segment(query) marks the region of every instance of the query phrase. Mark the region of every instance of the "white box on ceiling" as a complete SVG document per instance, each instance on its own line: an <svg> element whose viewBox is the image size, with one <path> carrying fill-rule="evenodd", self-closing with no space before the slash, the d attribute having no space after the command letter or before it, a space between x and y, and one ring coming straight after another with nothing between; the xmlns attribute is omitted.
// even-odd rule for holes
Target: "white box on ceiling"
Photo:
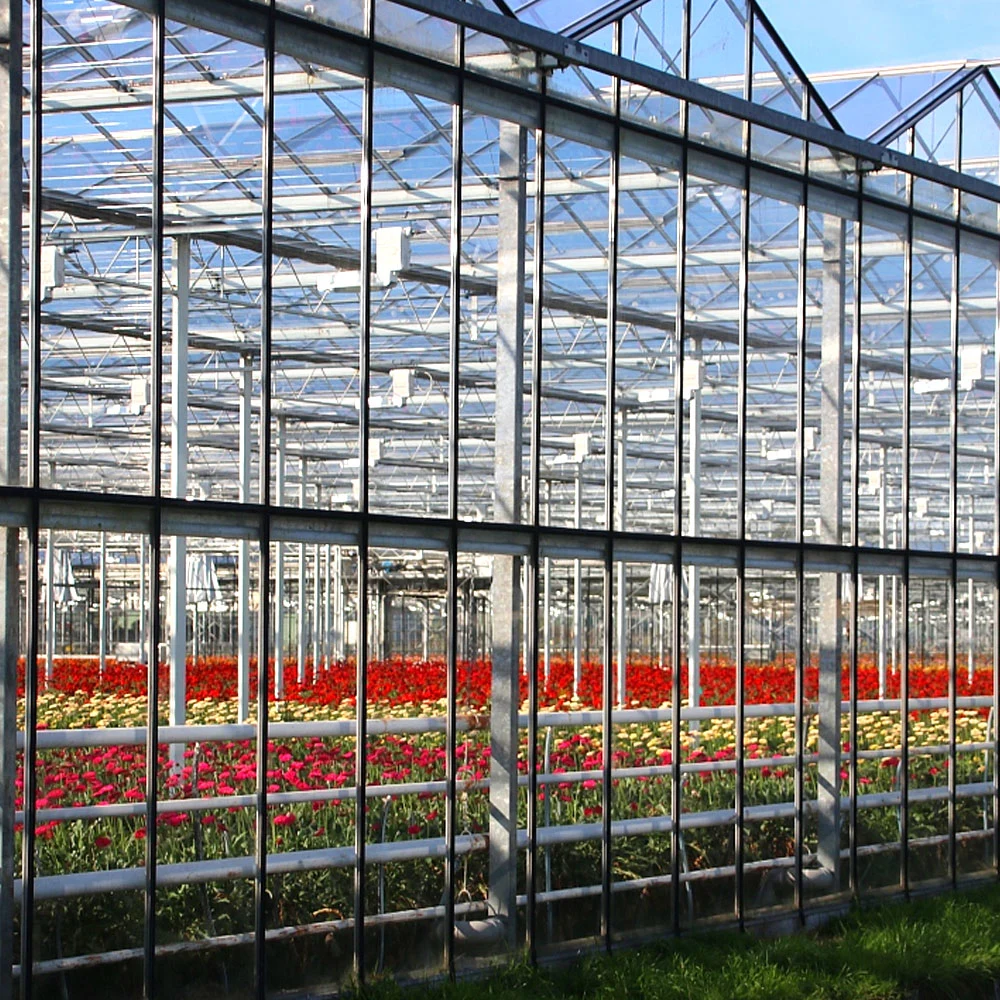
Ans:
<svg viewBox="0 0 1000 1000"><path fill-rule="evenodd" d="M970 344L960 346L959 355L960 387L966 391L972 388L973 384L983 378L983 363L985 348L983 344Z"/></svg>
<svg viewBox="0 0 1000 1000"><path fill-rule="evenodd" d="M412 397L414 388L414 372L410 369L392 369L390 373L392 381L392 394L404 401Z"/></svg>
<svg viewBox="0 0 1000 1000"><path fill-rule="evenodd" d="M401 271L410 265L410 230L402 227L388 227L376 230L376 272L381 281L388 283Z"/></svg>
<svg viewBox="0 0 1000 1000"><path fill-rule="evenodd" d="M52 289L62 287L65 281L65 260L61 250L53 245L43 245L41 252L41 282L43 289L43 296L47 296Z"/></svg>
<svg viewBox="0 0 1000 1000"><path fill-rule="evenodd" d="M149 382L146 377L142 375L133 377L130 381L130 396L132 412L139 414L151 403Z"/></svg>
<svg viewBox="0 0 1000 1000"><path fill-rule="evenodd" d="M695 390L699 390L703 388L703 368L701 359L697 358L685 357L683 361L683 388L685 396L690 397Z"/></svg>

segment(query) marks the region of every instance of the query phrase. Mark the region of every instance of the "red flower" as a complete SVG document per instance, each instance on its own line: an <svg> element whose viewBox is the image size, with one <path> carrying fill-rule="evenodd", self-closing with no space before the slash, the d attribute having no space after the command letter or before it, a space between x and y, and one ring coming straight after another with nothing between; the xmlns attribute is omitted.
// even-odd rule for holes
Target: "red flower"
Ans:
<svg viewBox="0 0 1000 1000"><path fill-rule="evenodd" d="M99 849L104 849L110 846L112 842L110 837L100 835L94 838L94 845Z"/></svg>

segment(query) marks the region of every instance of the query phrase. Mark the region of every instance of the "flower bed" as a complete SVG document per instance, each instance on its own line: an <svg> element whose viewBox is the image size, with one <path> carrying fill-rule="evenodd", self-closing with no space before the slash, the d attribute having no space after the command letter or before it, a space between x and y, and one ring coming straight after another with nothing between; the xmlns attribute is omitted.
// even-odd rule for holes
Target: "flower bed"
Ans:
<svg viewBox="0 0 1000 1000"><path fill-rule="evenodd" d="M37 872L47 874L139 867L145 863L145 745L40 750L37 760ZM160 748L156 767L160 799L168 805L158 818L157 855L159 865L254 855L258 749L253 740L227 740ZM354 846L354 737L270 739L263 766L268 794L275 800L268 813L269 853ZM443 837L447 753L442 733L372 735L366 751L367 780L374 793L368 801L366 839L371 844ZM142 727L146 720L146 667L114 661L99 678L95 660L57 660L53 683L38 694L39 729ZM587 725L540 732L539 769L557 777L539 787L540 825L598 824L602 816L602 735L600 726ZM614 820L670 816L672 791L670 722L616 724L613 736L612 810ZM459 711L473 722L456 747L458 829L465 834L488 832L489 793L478 783L489 776L489 663L460 664L456 684ZM44 905L36 914L37 934L51 957L125 947L138 898L122 893ZM732 808L734 800L735 721L719 717L681 731L682 763L686 766L681 792L685 814ZM253 929L252 882L178 886L163 895L161 929L171 941ZM446 664L392 658L369 667L368 712L371 718L442 716L445 712ZM745 807L793 801L795 737L792 717L745 719ZM285 663L285 699L269 703L269 718L291 722L355 718L354 664L338 664L298 684L295 664ZM351 913L354 872L349 864L272 880L279 925L310 923L318 912ZM887 751L858 762L858 794L894 791L899 782L900 712L874 712L858 718L858 751ZM236 668L233 660L214 658L187 664L187 724L236 723ZM374 912L436 905L441 899L443 872L441 861L408 861L385 866ZM600 884L600 840L591 838L548 851L546 889ZM615 879L659 877L670 872L671 837L619 837L612 854ZM539 697L546 711L598 707L602 682L599 664L585 663L579 697L572 696L572 664L557 659ZM734 864L732 823L687 830L683 858L692 871ZM788 817L747 824L742 847L746 863L793 855L794 820ZM788 704L795 696L795 667L787 661L747 668L746 704ZM670 669L642 661L628 664L628 707L660 707L669 704L672 680ZM910 748L946 746L950 733L948 711L911 712ZM892 806L859 813L859 844L877 844L898 839L898 813ZM735 668L724 661L701 667L702 703L733 704ZM943 799L910 808L910 837L939 836L948 832L948 801ZM913 753L910 760L911 787L947 787L948 755ZM910 697L941 698L948 694L947 669L939 662L910 668ZM486 899L487 857L481 851L462 859L458 887L464 900ZM988 738L986 712L967 708L955 715L957 743L980 744ZM730 907L732 891L723 878L718 892L697 889L694 917ZM958 755L957 783L983 781L988 756L981 750ZM983 826L983 800L959 799L955 827L969 831ZM958 696L992 694L993 672L985 666L957 684ZM857 681L859 699L877 698L877 673L870 662L861 663ZM866 868L873 885L898 877L898 855ZM944 874L946 844L920 856L927 876ZM848 793L849 720L844 713L842 795ZM816 798L816 765L809 762L804 775L804 799ZM803 677L806 702L816 697L817 671L810 666ZM93 806L99 813L85 820L69 818L58 809ZM805 753L816 749L816 717L807 714ZM160 667L159 693L165 714L168 674ZM804 829L806 853L817 843L812 821ZM103 915L101 935L86 916L96 906ZM587 923L587 906L577 907L569 924ZM526 823L526 789L521 790L519 823ZM523 731L519 767L526 774L527 752ZM890 677L888 697L898 696L899 677ZM135 815L111 815L133 805ZM18 775L18 810L24 780Z"/></svg>

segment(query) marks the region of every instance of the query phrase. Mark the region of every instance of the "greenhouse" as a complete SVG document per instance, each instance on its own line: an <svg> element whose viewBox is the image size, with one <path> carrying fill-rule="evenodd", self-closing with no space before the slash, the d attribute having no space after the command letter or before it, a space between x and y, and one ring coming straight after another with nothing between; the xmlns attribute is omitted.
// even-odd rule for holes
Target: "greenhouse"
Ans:
<svg viewBox="0 0 1000 1000"><path fill-rule="evenodd" d="M523 956L533 962L719 926L793 928L864 901L949 889L998 876L998 339L1000 332L1000 88L988 63L944 63L807 76L754 0L109 0L0 2L0 640L0 997L322 997L364 980L460 976Z"/></svg>

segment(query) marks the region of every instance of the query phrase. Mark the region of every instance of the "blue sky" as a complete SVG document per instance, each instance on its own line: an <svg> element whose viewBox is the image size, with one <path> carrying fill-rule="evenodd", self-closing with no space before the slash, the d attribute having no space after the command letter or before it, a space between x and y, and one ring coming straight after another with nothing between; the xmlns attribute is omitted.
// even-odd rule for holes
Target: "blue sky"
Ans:
<svg viewBox="0 0 1000 1000"><path fill-rule="evenodd" d="M761 0L762 7L806 72L957 59L1000 59L1000 0Z"/></svg>

